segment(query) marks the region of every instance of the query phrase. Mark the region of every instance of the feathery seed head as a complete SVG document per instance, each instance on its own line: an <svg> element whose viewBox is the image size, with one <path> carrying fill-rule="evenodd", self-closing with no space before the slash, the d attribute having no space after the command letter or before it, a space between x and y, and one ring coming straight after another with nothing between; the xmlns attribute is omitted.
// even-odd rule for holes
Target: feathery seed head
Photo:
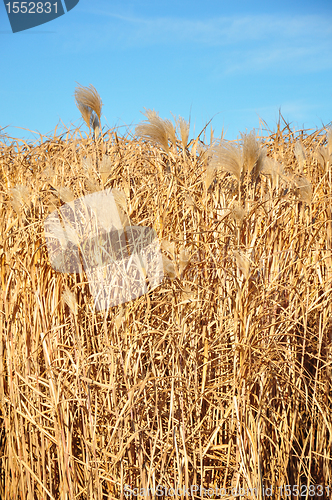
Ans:
<svg viewBox="0 0 332 500"><path fill-rule="evenodd" d="M176 278L176 272L175 267L172 261L163 255L162 258L164 273L172 280Z"/></svg>
<svg viewBox="0 0 332 500"><path fill-rule="evenodd" d="M74 293L68 289L66 289L62 294L62 298L63 300L68 306L71 312L75 315L77 314L77 306L78 308L76 297Z"/></svg>
<svg viewBox="0 0 332 500"><path fill-rule="evenodd" d="M212 147L212 157L210 163L211 167L213 167L217 170L221 170L233 174L239 182L240 180L243 167L243 158L242 151L241 147L237 144L233 143L229 143L225 141L220 142Z"/></svg>
<svg viewBox="0 0 332 500"><path fill-rule="evenodd" d="M316 159L317 159L319 164L324 167L330 160L332 156L332 155L329 154L329 151L327 146L320 146L316 153Z"/></svg>
<svg viewBox="0 0 332 500"><path fill-rule="evenodd" d="M237 202L235 202L231 208L231 215L236 222L240 225L241 225L245 216L245 211L243 207Z"/></svg>
<svg viewBox="0 0 332 500"><path fill-rule="evenodd" d="M17 185L9 191L12 197L11 204L16 213L19 215L21 207L25 204L23 203L29 204L30 200L30 198L29 189L25 186L21 185Z"/></svg>
<svg viewBox="0 0 332 500"><path fill-rule="evenodd" d="M255 181L262 172L264 168L264 162L266 161L267 153L267 149L266 147L262 147L259 152L257 160L255 165L251 173L252 173L252 177L254 181Z"/></svg>
<svg viewBox="0 0 332 500"><path fill-rule="evenodd" d="M164 120L160 118L158 114L153 110L146 109L144 114L147 118L147 121L143 122L136 127L135 131L136 135L144 139L149 140L155 143L160 145L165 151L165 152L169 153L169 146L168 142L170 140L176 147L176 135L174 126L171 121L166 119Z"/></svg>
<svg viewBox="0 0 332 500"><path fill-rule="evenodd" d="M206 190L208 190L216 175L217 171L216 167L213 165L211 165L210 162L207 166L206 170L206 174L204 180L204 182Z"/></svg>
<svg viewBox="0 0 332 500"><path fill-rule="evenodd" d="M109 156L104 155L100 164L99 168L100 174L103 184L105 184L106 181L110 174L112 167L112 162Z"/></svg>
<svg viewBox="0 0 332 500"><path fill-rule="evenodd" d="M247 134L241 134L243 147L243 161L244 169L250 173L254 168L258 160L260 153L260 145L256 139L256 135L254 130Z"/></svg>
<svg viewBox="0 0 332 500"><path fill-rule="evenodd" d="M92 126L96 138L101 127L101 116L102 102L100 96L95 88L91 85L88 87L84 87L80 85L77 86L74 93L77 106L80 111L85 122L89 128L90 131Z"/></svg>
<svg viewBox="0 0 332 500"><path fill-rule="evenodd" d="M190 124L184 118L180 117L179 117L177 122L180 130L181 141L184 150L186 148L188 144L189 134Z"/></svg>
<svg viewBox="0 0 332 500"><path fill-rule="evenodd" d="M176 258L175 257L175 243L173 240L172 242L163 239L162 241L161 239L161 248L167 252L172 256L172 259Z"/></svg>
<svg viewBox="0 0 332 500"><path fill-rule="evenodd" d="M300 201L304 201L305 203L310 204L312 199L312 186L308 179L302 175L298 176L294 176L293 180L294 180L296 188L295 189L295 193L297 197L298 197Z"/></svg>
<svg viewBox="0 0 332 500"><path fill-rule="evenodd" d="M246 255L242 252L238 251L234 251L233 254L235 258L237 266L240 270L246 279L248 278L250 271L250 261Z"/></svg>
<svg viewBox="0 0 332 500"><path fill-rule="evenodd" d="M302 144L300 141L297 141L294 148L294 153L299 165L301 171L302 171L306 161L306 154Z"/></svg>
<svg viewBox="0 0 332 500"><path fill-rule="evenodd" d="M73 192L69 188L65 187L58 187L56 189L60 198L62 202L67 203L73 201L75 198L75 196Z"/></svg>
<svg viewBox="0 0 332 500"><path fill-rule="evenodd" d="M184 247L180 250L179 257L179 273L181 274L186 267L189 261L189 254L188 250Z"/></svg>
<svg viewBox="0 0 332 500"><path fill-rule="evenodd" d="M276 160L272 158L268 157L267 156L264 160L261 170L261 173L271 178L272 186L273 190L276 185L278 177L284 177L284 170L281 164Z"/></svg>
<svg viewBox="0 0 332 500"><path fill-rule="evenodd" d="M53 168L50 166L48 166L42 171L41 176L42 180L46 180L50 182L52 184L56 175Z"/></svg>
<svg viewBox="0 0 332 500"><path fill-rule="evenodd" d="M173 126L174 132L174 134L177 130L180 132L180 136L183 150L187 147L188 143L190 124L184 118L180 116L177 119L176 117L172 115L174 119L175 127L175 129ZM176 145L175 142L174 145Z"/></svg>
<svg viewBox="0 0 332 500"><path fill-rule="evenodd" d="M194 207L195 205L195 203L192 197L187 193L185 193L184 196L185 202L188 207Z"/></svg>

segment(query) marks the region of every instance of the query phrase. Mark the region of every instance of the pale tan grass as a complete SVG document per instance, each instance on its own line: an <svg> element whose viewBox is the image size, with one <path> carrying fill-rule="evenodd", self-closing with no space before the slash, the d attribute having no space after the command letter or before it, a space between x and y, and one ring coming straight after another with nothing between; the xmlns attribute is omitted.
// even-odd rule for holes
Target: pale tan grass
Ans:
<svg viewBox="0 0 332 500"><path fill-rule="evenodd" d="M3 195L0 224L0 273L1 279L0 336L0 495L4 500L29 499L125 499L125 484L132 488L187 485L256 488L247 498L263 498L262 485L272 485L276 500L284 499L279 488L287 484L329 484L332 473L330 454L332 419L331 285L332 281L331 166L329 160L316 161L315 152L327 147L326 131L294 131L281 120L275 131L258 140L251 136L250 154L244 154L243 144L222 147L212 162L214 140L201 148L199 139L172 141L167 134L168 156L160 143L119 136L112 131L96 142L76 131L61 139L55 135L31 146L13 139L0 142L0 191ZM98 191L109 187L119 193L116 202L133 225L158 226L165 276L161 286L141 297L106 311L96 312L86 275L56 273L51 267L45 243L43 222L52 209L50 197L60 205L64 203L49 185L67 187L75 197L86 196L89 181ZM11 189L21 185L28 187L29 199L21 204L19 214L11 206ZM300 140L306 157L301 180L294 148ZM211 183L206 182L208 165L216 161ZM253 174L244 173L244 155ZM309 202L309 183L314 194Z"/></svg>

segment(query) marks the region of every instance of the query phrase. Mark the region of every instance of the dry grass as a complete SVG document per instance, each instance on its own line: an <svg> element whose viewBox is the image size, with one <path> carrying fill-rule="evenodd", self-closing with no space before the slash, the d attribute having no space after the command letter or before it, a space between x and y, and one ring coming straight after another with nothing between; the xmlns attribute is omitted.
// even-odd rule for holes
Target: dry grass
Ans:
<svg viewBox="0 0 332 500"><path fill-rule="evenodd" d="M263 498L263 486L272 486L275 498L281 498L279 487L286 485L332 484L332 402L331 383L332 175L332 135L324 132L293 132L286 126L258 142L253 134L243 135L239 145L223 141L206 146L197 138L188 142L188 124L180 120L177 128L148 111L148 121L137 130L144 138L118 137L112 130L92 140L81 135L79 131L31 145L5 136L0 144L1 309L0 322L1 499L23 499L123 499L128 488L195 486L227 488L226 498L233 498L230 487L256 488L245 498ZM118 202L133 224L155 227L161 240L167 277L158 289L129 303L96 314L85 276L56 273L49 264L42 223L49 213L64 202L110 186L118 190Z"/></svg>

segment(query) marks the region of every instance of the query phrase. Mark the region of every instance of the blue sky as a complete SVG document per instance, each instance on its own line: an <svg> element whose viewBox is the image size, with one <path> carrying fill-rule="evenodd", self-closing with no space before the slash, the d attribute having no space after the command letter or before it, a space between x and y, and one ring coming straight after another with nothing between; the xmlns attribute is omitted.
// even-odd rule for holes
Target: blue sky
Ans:
<svg viewBox="0 0 332 500"><path fill-rule="evenodd" d="M179 115L191 121L191 137L198 134L210 118L217 137L224 127L226 139L235 139L239 133L259 128L261 117L271 130L275 130L279 109L292 128L320 128L332 121L332 2L328 0L280 0L273 2L243 0L239 1L137 0L81 0L75 8L63 16L39 27L12 34L4 4L0 4L1 71L0 76L0 124L10 136L32 140L39 137L24 129L28 129L48 135L57 126L62 130L64 125L70 128L80 126L86 131L73 97L76 83L95 86L103 100L102 125L106 128L118 127L119 134L123 135L143 119L144 108L156 109L163 119Z"/></svg>

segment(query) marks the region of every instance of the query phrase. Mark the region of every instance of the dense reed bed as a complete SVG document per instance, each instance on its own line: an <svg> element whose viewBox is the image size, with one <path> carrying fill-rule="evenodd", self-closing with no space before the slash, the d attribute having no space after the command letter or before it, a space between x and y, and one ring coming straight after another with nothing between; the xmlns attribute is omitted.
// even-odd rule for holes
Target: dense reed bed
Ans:
<svg viewBox="0 0 332 500"><path fill-rule="evenodd" d="M268 486L276 499L286 497L284 485L291 485L293 498L297 498L295 484L307 498L314 496L308 485L322 485L322 498L328 498L332 487L331 298L332 258L331 254L332 134L327 131L293 131L280 120L276 132L258 140L254 133L243 134L238 142L206 140L205 133L189 141L189 125L181 118L176 126L147 110L147 121L137 127L135 136L118 137L114 131L84 135L79 130L45 138L33 144L3 136L0 143L1 236L0 389L1 460L0 495L3 500L76 499L171 498L170 488L179 488L179 498L205 498L210 487L210 498L235 498L242 487L243 498L263 498ZM67 201L109 187L120 190L118 205L131 223L156 228L164 257L165 278L161 286L144 296L105 311L96 312L85 275L58 273L52 269L47 253L43 223L48 214Z"/></svg>

